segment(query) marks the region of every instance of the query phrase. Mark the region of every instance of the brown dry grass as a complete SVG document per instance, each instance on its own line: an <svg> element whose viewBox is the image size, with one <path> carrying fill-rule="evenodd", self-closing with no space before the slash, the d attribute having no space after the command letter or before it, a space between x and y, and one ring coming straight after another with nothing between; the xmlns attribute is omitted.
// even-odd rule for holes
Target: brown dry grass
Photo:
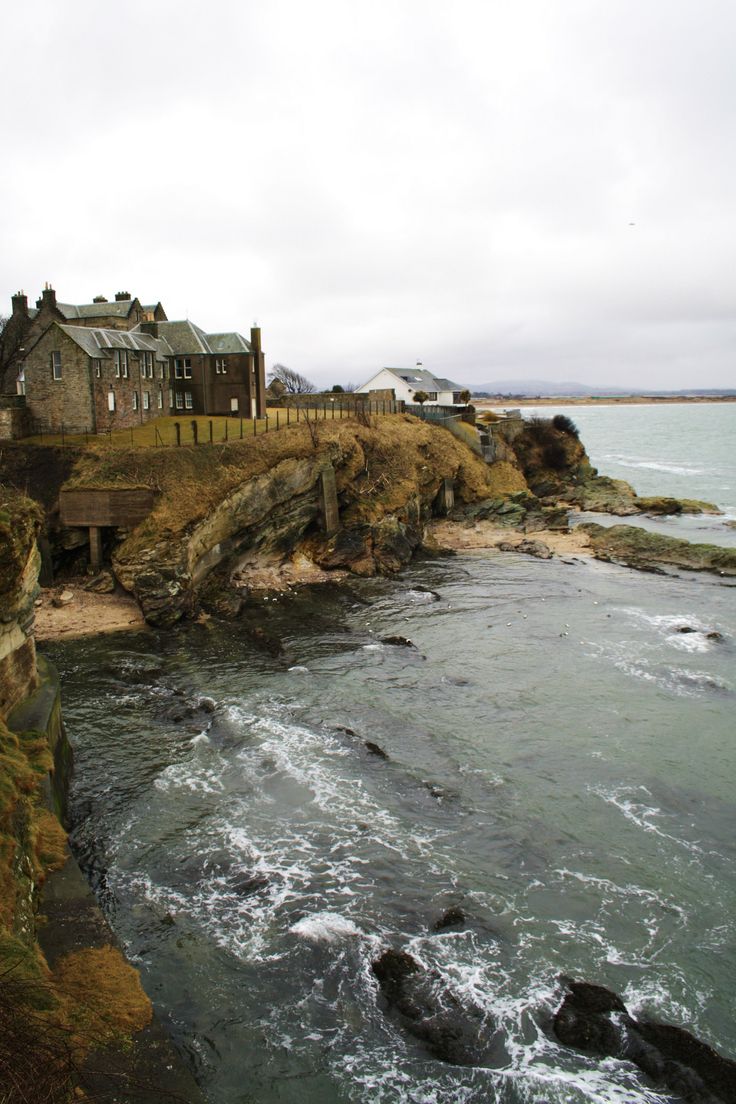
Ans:
<svg viewBox="0 0 736 1104"><path fill-rule="evenodd" d="M124 958L118 949L110 945L99 948L87 948L67 955L58 962L53 972L53 981L57 991L65 997L70 1017L77 1039L77 1045L84 1049L92 1038L96 1045L123 1041L133 1033L141 1030L152 1021L152 1006L142 987L138 973Z"/></svg>
<svg viewBox="0 0 736 1104"><path fill-rule="evenodd" d="M354 419L320 421L315 445L304 422L285 430L222 446L172 449L127 449L109 450L93 445L81 456L67 485L76 487L147 486L160 493L153 513L138 529L130 547L155 535L177 535L198 522L240 484L271 469L287 458L312 458L318 455L335 462L340 490L352 488L356 498L375 498L385 512L406 499L407 483L423 486L444 476L457 479L457 496L464 502L489 495L488 466L448 432L407 415L389 415L371 419L371 425L363 425Z"/></svg>

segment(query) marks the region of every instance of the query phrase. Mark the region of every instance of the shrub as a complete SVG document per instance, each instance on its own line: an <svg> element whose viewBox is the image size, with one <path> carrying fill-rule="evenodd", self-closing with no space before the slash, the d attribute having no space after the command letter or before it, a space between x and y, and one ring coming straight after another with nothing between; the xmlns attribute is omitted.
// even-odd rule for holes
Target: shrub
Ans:
<svg viewBox="0 0 736 1104"><path fill-rule="evenodd" d="M556 414L552 420L552 424L555 429L568 435L579 438L579 430L575 423L567 416L563 414Z"/></svg>
<svg viewBox="0 0 736 1104"><path fill-rule="evenodd" d="M545 465L552 470L559 471L564 469L567 464L567 455L563 444L558 441L552 441L544 445L543 454L543 460Z"/></svg>

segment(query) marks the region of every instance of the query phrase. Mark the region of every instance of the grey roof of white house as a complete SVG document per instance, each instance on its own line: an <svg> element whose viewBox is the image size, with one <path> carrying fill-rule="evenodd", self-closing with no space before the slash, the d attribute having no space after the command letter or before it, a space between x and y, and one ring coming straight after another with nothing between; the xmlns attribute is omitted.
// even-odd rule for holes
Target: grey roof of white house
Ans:
<svg viewBox="0 0 736 1104"><path fill-rule="evenodd" d="M421 368L407 369L393 368L389 367L385 369L412 386L416 390L418 385L431 391L449 391L462 390L461 386L447 379L435 377L431 372Z"/></svg>

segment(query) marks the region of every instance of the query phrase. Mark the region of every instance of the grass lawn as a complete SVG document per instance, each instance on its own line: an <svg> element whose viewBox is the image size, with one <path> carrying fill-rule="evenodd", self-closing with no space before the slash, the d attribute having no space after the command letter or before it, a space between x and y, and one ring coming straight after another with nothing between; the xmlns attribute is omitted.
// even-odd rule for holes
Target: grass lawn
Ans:
<svg viewBox="0 0 736 1104"><path fill-rule="evenodd" d="M200 443L221 443L234 440L247 439L303 422L307 416L310 420L339 420L350 417L349 412L338 407L322 407L309 410L290 408L269 408L267 418L253 420L224 416L198 416L184 415L159 417L140 426L97 433L44 434L23 439L23 443L53 445L82 445L93 442L98 446L108 444L113 448L172 446L177 444L176 424L180 426L180 443L190 445L195 441L194 423L196 426L196 439Z"/></svg>

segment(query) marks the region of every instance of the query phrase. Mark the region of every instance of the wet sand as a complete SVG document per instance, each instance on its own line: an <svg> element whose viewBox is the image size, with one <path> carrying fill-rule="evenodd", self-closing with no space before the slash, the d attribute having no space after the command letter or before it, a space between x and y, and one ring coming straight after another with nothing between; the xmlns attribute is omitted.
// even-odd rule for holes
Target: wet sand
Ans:
<svg viewBox="0 0 736 1104"><path fill-rule="evenodd" d="M109 594L99 594L83 589L87 579L73 579L53 588L44 589L40 592L35 619L35 634L38 642L143 628L145 624L141 611L133 598L120 590ZM72 600L58 608L53 605L54 596L67 592L72 594Z"/></svg>
<svg viewBox="0 0 736 1104"><path fill-rule="evenodd" d="M428 536L442 548L465 552L480 551L494 549L501 543L519 544L522 540L538 540L544 543L557 555L592 555L588 535L578 529L567 531L557 531L543 530L524 534L515 529L496 525L489 521L479 521L471 523L443 520L432 521L428 529Z"/></svg>

